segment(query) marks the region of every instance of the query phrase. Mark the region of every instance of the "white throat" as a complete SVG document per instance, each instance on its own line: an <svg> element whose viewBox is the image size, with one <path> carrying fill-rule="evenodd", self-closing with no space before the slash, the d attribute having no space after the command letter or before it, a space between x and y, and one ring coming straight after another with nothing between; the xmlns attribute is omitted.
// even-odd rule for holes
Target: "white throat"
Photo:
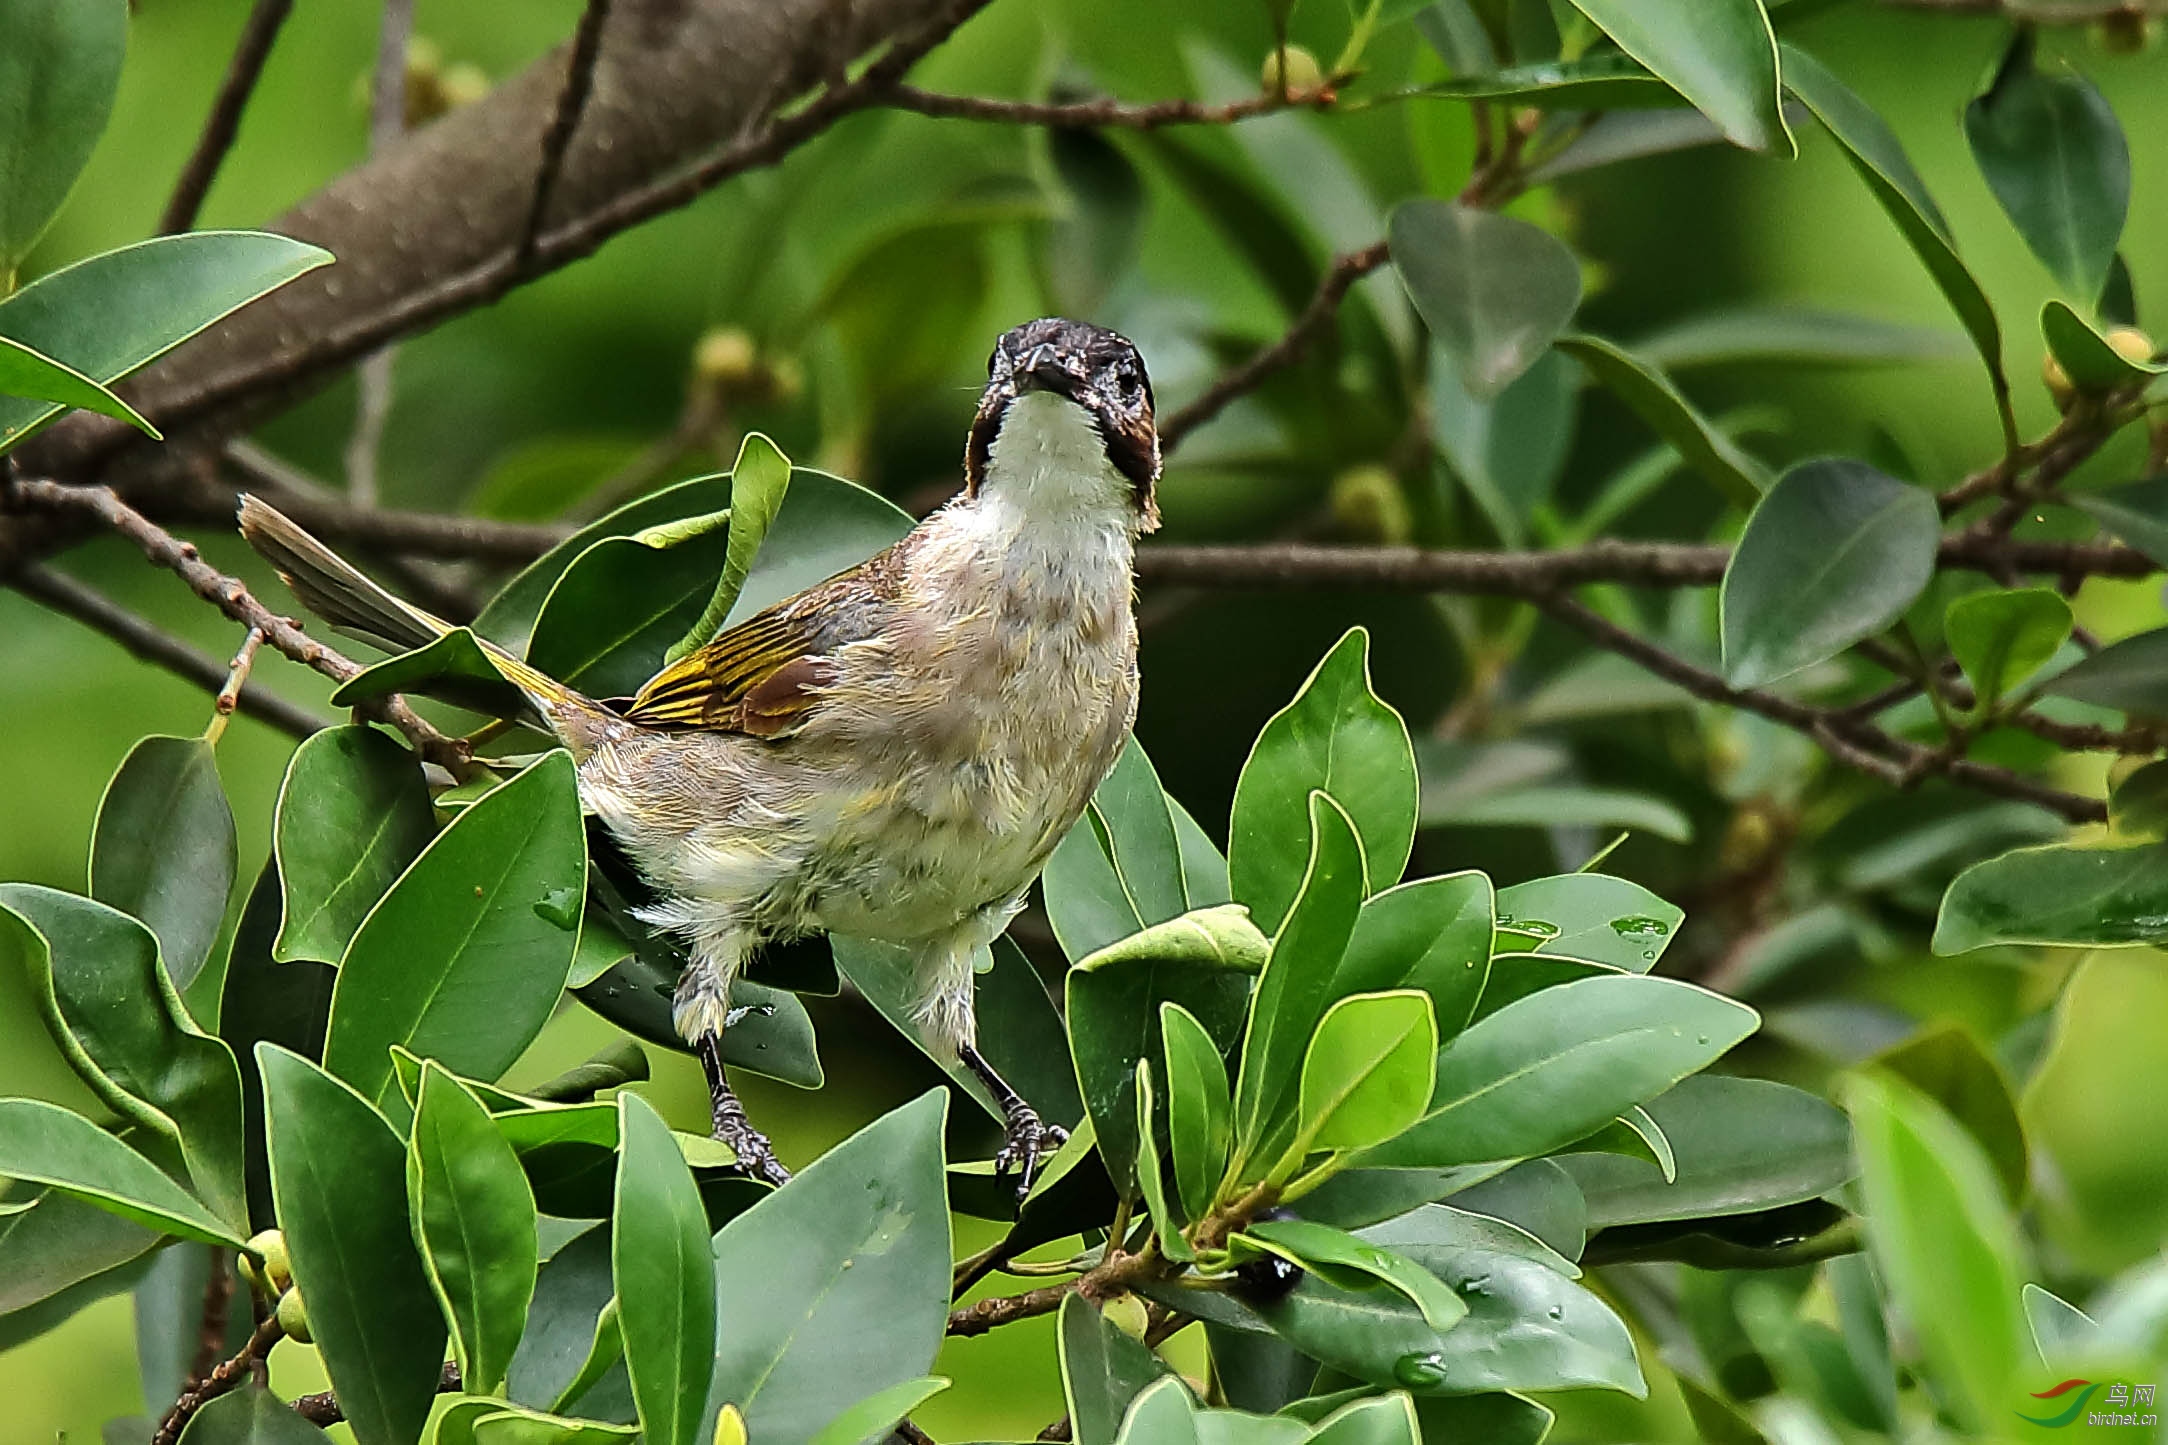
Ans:
<svg viewBox="0 0 2168 1445"><path fill-rule="evenodd" d="M1041 526L1117 526L1133 535L1137 525L1132 482L1112 465L1096 423L1082 407L1064 397L1045 392L1029 392L1011 402L992 447L980 490L983 505L1018 514Z"/></svg>

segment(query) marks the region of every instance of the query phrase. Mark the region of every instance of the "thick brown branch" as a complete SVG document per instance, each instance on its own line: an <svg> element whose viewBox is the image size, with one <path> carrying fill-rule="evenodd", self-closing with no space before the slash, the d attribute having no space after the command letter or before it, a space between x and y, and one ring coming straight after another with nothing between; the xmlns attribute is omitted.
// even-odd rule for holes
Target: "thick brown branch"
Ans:
<svg viewBox="0 0 2168 1445"><path fill-rule="evenodd" d="M160 220L160 234L178 234L192 228L204 200L237 134L238 126L282 26L291 12L293 0L257 0L244 26L203 131L178 180Z"/></svg>
<svg viewBox="0 0 2168 1445"><path fill-rule="evenodd" d="M185 1390L165 1415L151 1438L151 1445L174 1445L190 1419L208 1402L229 1391L247 1377L254 1362L263 1357L285 1335L274 1314L260 1323L239 1353L217 1365L202 1381Z"/></svg>
<svg viewBox="0 0 2168 1445"><path fill-rule="evenodd" d="M165 631L67 575L42 565L26 568L10 579L11 585L31 598L112 638L132 654L216 694L228 680L229 664ZM304 708L252 682L238 693L238 711L297 737L305 737L327 725Z"/></svg>
<svg viewBox="0 0 2168 1445"><path fill-rule="evenodd" d="M547 128L543 131L531 205L522 228L513 264L516 270L523 270L530 264L561 173L565 155L591 91L603 28L610 8L610 0L588 0L573 37L564 80Z"/></svg>
<svg viewBox="0 0 2168 1445"><path fill-rule="evenodd" d="M1329 107L1334 97L1331 88L1296 92L1284 97L1273 91L1232 102L1213 105L1181 98L1144 103L1126 103L1110 98L1073 102L1047 102L942 94L904 85L895 87L883 101L884 105L924 115L1063 128L1108 128L1148 130L1179 124L1227 124L1297 106Z"/></svg>
<svg viewBox="0 0 2168 1445"><path fill-rule="evenodd" d="M195 545L175 538L119 498L110 488L69 486L46 479L28 478L15 481L12 493L24 502L48 509L85 514L135 544L153 564L174 572L199 596L239 623L262 634L264 641L284 655L338 682L360 674L362 666L304 633L296 623L269 611L242 582L204 563ZM370 700L360 711L401 731L422 756L456 773L464 772L471 761L463 744L439 732L396 696Z"/></svg>

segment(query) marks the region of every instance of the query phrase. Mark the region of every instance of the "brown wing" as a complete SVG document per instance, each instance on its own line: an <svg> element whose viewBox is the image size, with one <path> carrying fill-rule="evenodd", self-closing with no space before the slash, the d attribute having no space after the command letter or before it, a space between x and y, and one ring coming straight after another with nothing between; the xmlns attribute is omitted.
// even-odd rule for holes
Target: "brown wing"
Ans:
<svg viewBox="0 0 2168 1445"><path fill-rule="evenodd" d="M623 716L650 728L737 732L760 738L781 738L801 728L821 701L820 688L834 677L833 649L874 634L900 579L901 559L895 547L866 562L755 615L656 674L641 689Z"/></svg>

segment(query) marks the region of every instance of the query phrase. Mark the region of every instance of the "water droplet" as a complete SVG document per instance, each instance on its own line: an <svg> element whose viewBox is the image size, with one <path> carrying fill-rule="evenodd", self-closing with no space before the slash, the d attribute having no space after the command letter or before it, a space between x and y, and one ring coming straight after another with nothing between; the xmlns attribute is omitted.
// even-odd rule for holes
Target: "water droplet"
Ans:
<svg viewBox="0 0 2168 1445"><path fill-rule="evenodd" d="M1457 1288L1461 1293L1480 1297L1488 1294L1489 1275L1485 1274L1470 1277L1460 1282Z"/></svg>
<svg viewBox="0 0 2168 1445"><path fill-rule="evenodd" d="M539 917L559 928L569 931L577 927L579 919L581 899L579 890L569 887L561 887L550 890L533 905L533 912Z"/></svg>
<svg viewBox="0 0 2168 1445"><path fill-rule="evenodd" d="M1703 1046L1709 1045L1709 1037L1705 1034L1697 1035L1697 1044Z"/></svg>
<svg viewBox="0 0 2168 1445"><path fill-rule="evenodd" d="M1651 949L1649 950L1643 950L1641 956L1646 961L1653 961L1657 956L1655 950Z"/></svg>
<svg viewBox="0 0 2168 1445"><path fill-rule="evenodd" d="M1421 1354L1412 1353L1399 1357L1393 1367L1394 1378L1399 1384L1412 1389L1434 1387L1443 1383L1447 1374L1446 1364L1442 1356L1435 1353Z"/></svg>
<svg viewBox="0 0 2168 1445"><path fill-rule="evenodd" d="M1555 1304L1547 1310L1548 1317L1554 1320L1558 1320L1562 1318L1563 1311L1561 1306Z"/></svg>
<svg viewBox="0 0 2168 1445"><path fill-rule="evenodd" d="M1670 924L1659 918L1638 915L1612 919L1609 926L1622 937L1639 938L1667 936L1671 929Z"/></svg>
<svg viewBox="0 0 2168 1445"><path fill-rule="evenodd" d="M1546 940L1554 939L1560 936L1563 930L1558 924L1544 920L1531 918L1516 921L1511 925L1514 931Z"/></svg>

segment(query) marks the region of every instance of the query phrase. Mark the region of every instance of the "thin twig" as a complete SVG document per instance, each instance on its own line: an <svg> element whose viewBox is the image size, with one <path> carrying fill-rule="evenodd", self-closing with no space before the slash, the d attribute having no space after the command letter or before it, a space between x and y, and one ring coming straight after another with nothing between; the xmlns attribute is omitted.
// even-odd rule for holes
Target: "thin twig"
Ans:
<svg viewBox="0 0 2168 1445"><path fill-rule="evenodd" d="M160 220L159 234L177 234L191 230L210 188L237 135L238 127L280 30L292 10L293 0L258 0L243 27L228 68L196 146L185 165Z"/></svg>
<svg viewBox="0 0 2168 1445"><path fill-rule="evenodd" d="M9 579L10 585L55 611L70 617L115 640L130 653L210 691L220 690L230 669L216 657L168 633L65 574L41 564L26 567ZM238 710L300 739L328 725L307 710L258 684L250 684L239 691Z"/></svg>
<svg viewBox="0 0 2168 1445"><path fill-rule="evenodd" d="M325 1391L298 1396L291 1402L293 1410L303 1419L320 1427L328 1427L346 1419L334 1392ZM439 1394L459 1392L464 1386L457 1363L447 1362L442 1368L436 1390Z"/></svg>
<svg viewBox="0 0 2168 1445"><path fill-rule="evenodd" d="M215 744L221 736L238 703L239 696L264 638L261 631L252 627L246 634L243 643L231 661L228 677L214 699L214 716L204 735L205 740Z"/></svg>
<svg viewBox="0 0 2168 1445"><path fill-rule="evenodd" d="M348 494L358 505L373 505L379 496L379 460L382 441L394 398L395 347L387 345L364 359L357 370L357 397L354 424L344 455ZM383 0L371 100L370 155L381 155L404 135L407 98L407 57L413 26L414 0Z"/></svg>
<svg viewBox="0 0 2168 1445"><path fill-rule="evenodd" d="M1125 103L1109 97L1075 102L1041 102L935 93L907 85L896 86L882 102L885 106L931 116L1064 128L1117 128L1143 131L1185 124L1223 125L1297 106L1329 108L1336 96L1330 82L1316 89L1295 91L1284 97L1275 90L1220 105L1179 98L1143 103Z"/></svg>
<svg viewBox="0 0 2168 1445"><path fill-rule="evenodd" d="M149 1445L174 1445L188 1422L205 1404L232 1389L250 1374L252 1364L267 1353L285 1335L274 1314L258 1325L239 1353L220 1363L200 1382L185 1390L166 1413L152 1437Z"/></svg>
<svg viewBox="0 0 2168 1445"><path fill-rule="evenodd" d="M522 230L512 265L522 271L533 261L536 244L572 138L591 92L603 28L610 8L610 0L587 0L572 41L565 77L549 122L542 135L540 155L529 211Z"/></svg>
<svg viewBox="0 0 2168 1445"><path fill-rule="evenodd" d="M201 1307L198 1350L186 1383L191 1386L208 1377L214 1370L224 1347L235 1293L236 1280L230 1252L223 1246L207 1245L210 1263Z"/></svg>
<svg viewBox="0 0 2168 1445"><path fill-rule="evenodd" d="M204 563L195 545L175 538L119 498L110 487L72 486L41 478L19 478L11 491L20 500L44 508L87 515L135 544L153 564L174 572L200 596L234 620L262 633L265 641L282 654L341 683L361 673L363 666L304 633L294 621L272 613L238 580ZM436 730L395 695L367 700L358 710L399 730L424 758L463 776L472 761L464 745Z"/></svg>

